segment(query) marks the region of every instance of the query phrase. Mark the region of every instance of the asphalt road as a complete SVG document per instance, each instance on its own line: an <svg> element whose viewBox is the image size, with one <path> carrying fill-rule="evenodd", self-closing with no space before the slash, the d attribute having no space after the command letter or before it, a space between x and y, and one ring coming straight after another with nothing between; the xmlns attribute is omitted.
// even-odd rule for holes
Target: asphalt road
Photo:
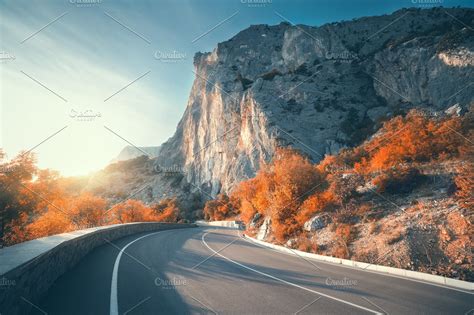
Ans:
<svg viewBox="0 0 474 315"><path fill-rule="evenodd" d="M471 314L474 310L474 295L469 292L332 264L284 254L267 248L263 248L239 237L238 231L212 228L194 228L190 229L171 230L130 236L99 247L86 256L76 267L58 279L33 314L195 314L199 313L238 314L367 314L373 313L406 314Z"/></svg>

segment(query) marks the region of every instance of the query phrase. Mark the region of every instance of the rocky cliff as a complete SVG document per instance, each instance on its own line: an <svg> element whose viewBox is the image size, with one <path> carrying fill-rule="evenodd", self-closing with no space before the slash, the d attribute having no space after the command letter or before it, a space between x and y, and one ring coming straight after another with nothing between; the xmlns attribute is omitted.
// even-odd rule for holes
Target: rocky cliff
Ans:
<svg viewBox="0 0 474 315"><path fill-rule="evenodd" d="M195 79L186 109L174 135L162 145L157 158L153 161L154 169L170 170L181 175L179 185L175 181L171 190L166 176L160 173L146 178L150 186L144 201L159 199L163 192L185 196L190 192L199 192L206 198L231 190L235 183L253 176L263 161L269 161L278 146L291 146L305 153L314 161L320 160L326 154L335 153L342 147L358 144L376 131L382 121L395 114L402 113L413 107L426 108L435 113L457 104L461 109L473 102L472 96L474 35L471 27L474 21L474 10L461 8L451 9L435 8L431 9L403 9L387 15L328 24L318 27L282 23L276 26L254 25L242 31L228 41L218 44L212 52L196 54L194 58Z"/></svg>

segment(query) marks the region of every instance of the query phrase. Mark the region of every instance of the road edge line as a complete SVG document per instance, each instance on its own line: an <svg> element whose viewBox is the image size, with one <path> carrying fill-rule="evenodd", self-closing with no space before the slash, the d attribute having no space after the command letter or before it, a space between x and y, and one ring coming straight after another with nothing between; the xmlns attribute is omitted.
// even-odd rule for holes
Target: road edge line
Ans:
<svg viewBox="0 0 474 315"><path fill-rule="evenodd" d="M350 306L364 310L374 314L382 315L383 313L378 312L368 308L355 304L351 302L340 299L327 294L322 293L297 284L285 280L266 273L260 271L244 265L229 258L221 254L210 247L205 240L205 236L210 233L207 232L202 235L201 239L204 245L211 251L215 254L243 268L254 272L264 276L283 283L315 294L325 297L329 299L337 301L344 304L350 305Z"/></svg>
<svg viewBox="0 0 474 315"><path fill-rule="evenodd" d="M425 284L472 295L474 294L474 283L440 276L432 275L414 271L391 267L384 266L361 262L337 258L309 253L297 250L291 250L285 247L258 240L243 234L242 238L262 247L275 250L275 251L297 257L298 255L315 260L319 262L325 263L350 269L383 275L406 280ZM431 281L428 279L436 277L442 278L443 282L442 284L439 278L438 281ZM357 265L364 265L365 269L361 267ZM321 260L320 255L325 258ZM391 269L397 270L393 273ZM447 280L450 284L445 284ZM472 289L465 288L470 286ZM412 274L418 277L411 276ZM297 256L294 252L298 253ZM427 279L423 279L424 276Z"/></svg>

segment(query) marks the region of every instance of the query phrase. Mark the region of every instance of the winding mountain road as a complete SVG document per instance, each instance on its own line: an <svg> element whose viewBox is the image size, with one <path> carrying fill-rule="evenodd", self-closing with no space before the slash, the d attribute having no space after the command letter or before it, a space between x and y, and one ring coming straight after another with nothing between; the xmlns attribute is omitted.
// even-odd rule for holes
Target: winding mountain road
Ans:
<svg viewBox="0 0 474 315"><path fill-rule="evenodd" d="M240 237L239 231L219 228L192 228L133 235L96 248L71 270L58 279L33 314L191 314L195 313L236 314L440 314L465 314L473 311L474 301L472 292L415 281L289 255L256 245Z"/></svg>

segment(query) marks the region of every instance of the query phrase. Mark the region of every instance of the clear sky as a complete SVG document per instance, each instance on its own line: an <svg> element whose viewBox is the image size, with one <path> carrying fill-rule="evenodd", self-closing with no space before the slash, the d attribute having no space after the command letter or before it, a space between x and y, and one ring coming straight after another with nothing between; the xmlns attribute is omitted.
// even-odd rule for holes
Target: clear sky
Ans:
<svg viewBox="0 0 474 315"><path fill-rule="evenodd" d="M226 40L252 24L277 24L283 21L278 13L293 23L318 26L324 23L351 19L364 16L387 14L404 7L419 7L424 2L436 2L444 6L473 6L473 1L429 0L348 0L344 1L336 0L257 0L264 5L251 5L255 0L132 0L37 0L1 0L0 5L0 99L0 144L11 159L21 150L32 150L37 154L39 167L56 169L67 175L78 175L102 168L126 146L128 141L138 146L158 146L172 135L185 108L193 79L193 56L196 51L211 51L217 43ZM177 58L165 59L171 54Z"/></svg>

